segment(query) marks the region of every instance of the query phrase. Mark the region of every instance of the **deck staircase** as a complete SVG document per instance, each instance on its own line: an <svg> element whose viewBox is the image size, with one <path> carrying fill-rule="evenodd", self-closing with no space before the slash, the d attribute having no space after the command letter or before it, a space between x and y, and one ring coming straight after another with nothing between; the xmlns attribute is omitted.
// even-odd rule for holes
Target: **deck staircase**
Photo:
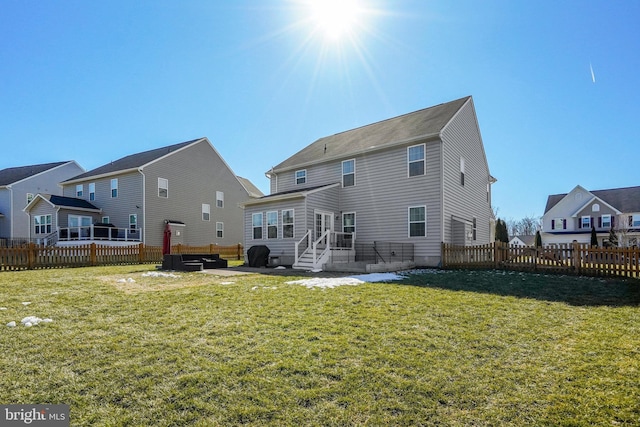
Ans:
<svg viewBox="0 0 640 427"><path fill-rule="evenodd" d="M311 240L312 231L308 230L304 237L295 245L295 262L293 265L293 269L316 270L322 270L324 265L330 260L332 250L339 249L337 242L343 242L348 240L342 238L337 240L336 236L344 237L347 234L351 237L350 233L336 233L329 230L325 231L316 241ZM348 238L349 245L353 245L353 238Z"/></svg>

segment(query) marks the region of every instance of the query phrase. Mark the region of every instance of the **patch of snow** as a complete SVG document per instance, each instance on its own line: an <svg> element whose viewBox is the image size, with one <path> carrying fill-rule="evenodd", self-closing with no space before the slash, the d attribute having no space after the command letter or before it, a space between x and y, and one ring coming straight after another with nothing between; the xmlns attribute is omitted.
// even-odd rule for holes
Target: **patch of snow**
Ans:
<svg viewBox="0 0 640 427"><path fill-rule="evenodd" d="M180 276L172 273L158 272L148 272L142 274L142 277L161 277L176 278L180 278Z"/></svg>
<svg viewBox="0 0 640 427"><path fill-rule="evenodd" d="M42 319L36 316L27 316L21 320L21 323L26 327L30 327L38 325L42 323L50 323L54 321L50 318Z"/></svg>
<svg viewBox="0 0 640 427"><path fill-rule="evenodd" d="M31 304L31 302L22 302L22 305L26 306Z"/></svg>
<svg viewBox="0 0 640 427"><path fill-rule="evenodd" d="M369 283L378 282L399 280L403 279L403 275L396 273L370 273L372 274L367 274L344 277L332 278L314 278L285 282L289 284L299 284L311 289L314 288L334 288L340 286L354 286L369 282Z"/></svg>
<svg viewBox="0 0 640 427"><path fill-rule="evenodd" d="M222 282L219 284L226 285L231 285L236 283L234 282Z"/></svg>
<svg viewBox="0 0 640 427"><path fill-rule="evenodd" d="M132 278L123 279L125 278L121 279L120 279L116 282L121 283L135 283L135 280Z"/></svg>
<svg viewBox="0 0 640 427"><path fill-rule="evenodd" d="M16 327L16 322L14 321L12 321L8 323L7 324L6 326L11 328Z"/></svg>
<svg viewBox="0 0 640 427"><path fill-rule="evenodd" d="M0 307L0 311L3 311L8 309L5 307Z"/></svg>
<svg viewBox="0 0 640 427"><path fill-rule="evenodd" d="M284 270L282 269L286 270L286 267L284 266L278 266L273 269L279 270L277 269L282 270Z"/></svg>

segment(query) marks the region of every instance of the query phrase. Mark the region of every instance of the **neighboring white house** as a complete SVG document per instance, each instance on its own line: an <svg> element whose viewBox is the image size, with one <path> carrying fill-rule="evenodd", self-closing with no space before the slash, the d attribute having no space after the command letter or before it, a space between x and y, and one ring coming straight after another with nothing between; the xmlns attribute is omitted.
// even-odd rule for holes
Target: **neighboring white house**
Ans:
<svg viewBox="0 0 640 427"><path fill-rule="evenodd" d="M364 252L375 252L386 264L403 257L400 251L411 250L412 261L418 266L437 266L441 261L441 242L468 245L490 243L492 234L491 185L495 180L490 174L472 98L467 97L319 139L269 170L270 195L245 202L245 247L266 246L279 263L300 268L324 268L328 263L349 262L365 258ZM384 243L404 245L395 249Z"/></svg>
<svg viewBox="0 0 640 427"><path fill-rule="evenodd" d="M599 245L608 244L611 228L615 231L620 245L625 246L637 245L640 237L640 186L605 190L589 191L579 185L568 193L549 196L547 202L543 219L542 239L544 245L551 244L570 243L575 240L579 243L590 243L592 228L595 228Z"/></svg>
<svg viewBox="0 0 640 427"><path fill-rule="evenodd" d="M535 235L520 235L512 237L508 244L521 247L530 247L535 245Z"/></svg>
<svg viewBox="0 0 640 427"><path fill-rule="evenodd" d="M62 195L62 188L58 183L84 172L83 168L74 161L62 161L50 163L8 168L0 170L0 240L5 243L9 241L28 241L30 234L30 227L29 218L23 210L34 198L39 193L45 193L57 195Z"/></svg>

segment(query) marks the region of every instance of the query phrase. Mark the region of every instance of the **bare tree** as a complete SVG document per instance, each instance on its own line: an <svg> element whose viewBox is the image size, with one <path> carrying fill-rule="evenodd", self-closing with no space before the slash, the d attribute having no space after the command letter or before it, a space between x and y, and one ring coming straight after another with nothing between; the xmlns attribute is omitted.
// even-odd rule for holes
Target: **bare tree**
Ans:
<svg viewBox="0 0 640 427"><path fill-rule="evenodd" d="M507 222L507 226L509 233L509 235L513 236L520 235L535 235L536 232L542 228L542 217L529 216L521 219L517 221L513 219L509 219Z"/></svg>

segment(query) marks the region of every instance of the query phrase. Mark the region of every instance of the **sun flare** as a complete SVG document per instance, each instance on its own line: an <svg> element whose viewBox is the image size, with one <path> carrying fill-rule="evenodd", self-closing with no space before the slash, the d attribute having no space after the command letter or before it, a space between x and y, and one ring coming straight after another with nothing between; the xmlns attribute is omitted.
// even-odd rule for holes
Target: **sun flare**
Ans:
<svg viewBox="0 0 640 427"><path fill-rule="evenodd" d="M323 32L327 39L334 40L340 40L344 35L353 31L359 20L362 10L357 0L309 0L313 20L319 30Z"/></svg>

